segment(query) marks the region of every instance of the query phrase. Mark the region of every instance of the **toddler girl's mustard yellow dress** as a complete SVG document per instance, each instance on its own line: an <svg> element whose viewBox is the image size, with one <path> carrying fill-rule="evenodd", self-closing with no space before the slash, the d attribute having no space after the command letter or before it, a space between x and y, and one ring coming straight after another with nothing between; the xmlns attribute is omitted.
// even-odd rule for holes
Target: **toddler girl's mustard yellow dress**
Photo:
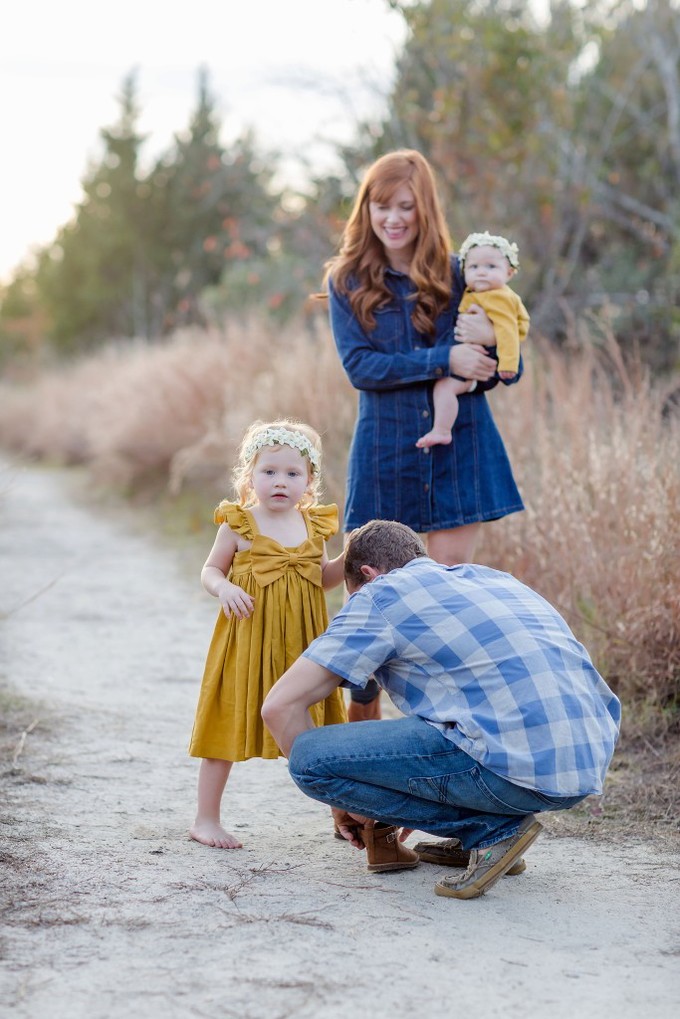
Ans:
<svg viewBox="0 0 680 1019"><path fill-rule="evenodd" d="M295 548L287 548L259 532L252 513L238 505L224 501L215 510L215 524L226 523L235 532L252 543L249 549L235 553L229 578L254 598L254 611L248 619L227 618L220 609L207 657L189 750L190 756L240 761L255 757L272 759L280 756L279 748L262 721L260 712L264 698L276 681L328 624L326 600L321 583L321 560L325 540L338 531L338 513L336 505L315 506L303 511L309 537ZM325 700L309 710L316 725L328 725L347 721L343 695L339 688Z"/></svg>

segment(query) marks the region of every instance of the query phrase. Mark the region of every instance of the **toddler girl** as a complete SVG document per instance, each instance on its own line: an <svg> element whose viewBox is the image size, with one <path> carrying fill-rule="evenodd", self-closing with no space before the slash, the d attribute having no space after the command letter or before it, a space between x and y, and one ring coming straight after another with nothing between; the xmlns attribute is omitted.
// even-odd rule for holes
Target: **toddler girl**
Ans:
<svg viewBox="0 0 680 1019"><path fill-rule="evenodd" d="M280 419L270 423L254 422L244 437L233 479L239 502L222 501L213 516L220 529L201 574L202 586L222 604L207 657L189 752L202 759L198 784L198 810L189 835L198 842L217 848L241 848L241 842L222 827L220 820L221 797L233 763L255 757L274 759L282 753L261 720L261 705L270 688L329 623L323 589L339 585L343 579L343 554L329 561L324 541L338 530L338 513L336 505L319 505L321 442L317 433L305 424ZM316 726L347 721L344 700L339 689L310 710Z"/></svg>

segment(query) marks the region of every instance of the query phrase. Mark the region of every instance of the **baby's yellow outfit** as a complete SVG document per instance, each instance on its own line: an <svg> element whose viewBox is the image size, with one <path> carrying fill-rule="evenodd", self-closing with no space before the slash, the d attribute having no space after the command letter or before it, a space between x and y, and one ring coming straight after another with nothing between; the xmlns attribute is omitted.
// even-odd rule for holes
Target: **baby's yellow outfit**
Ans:
<svg viewBox="0 0 680 1019"><path fill-rule="evenodd" d="M264 699L273 685L329 623L321 576L321 561L325 540L338 531L338 513L336 505L316 506L302 511L309 537L295 548L285 548L273 539L260 534L252 513L238 505L224 501L215 509L215 523L224 523L251 543L250 548L235 553L229 577L254 598L254 611L248 619L227 618L221 607L207 657L189 752L192 756L241 762L252 757L276 758L282 753L262 721L260 712ZM316 726L345 722L347 718L342 691L337 688L330 697L309 709Z"/></svg>
<svg viewBox="0 0 680 1019"><path fill-rule="evenodd" d="M520 297L509 286L505 285L500 288L477 293L466 288L459 307L459 315L468 310L473 303L481 306L487 314L494 328L498 366L497 370L517 373L519 365L520 343L526 338L530 322L529 315Z"/></svg>

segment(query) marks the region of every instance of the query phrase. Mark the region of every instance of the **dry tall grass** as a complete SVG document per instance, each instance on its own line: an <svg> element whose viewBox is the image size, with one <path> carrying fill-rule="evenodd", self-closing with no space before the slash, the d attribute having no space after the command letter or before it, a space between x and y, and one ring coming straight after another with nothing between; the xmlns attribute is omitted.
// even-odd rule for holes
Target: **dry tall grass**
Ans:
<svg viewBox="0 0 680 1019"><path fill-rule="evenodd" d="M628 734L662 734L678 727L680 707L680 420L677 414L663 414L670 388L652 382L640 365L624 366L611 336L604 351L590 347L568 357L543 345L534 351L516 396L512 390L494 391L491 398L497 420L503 432L527 507L526 512L489 525L479 548L479 560L515 574L557 606L596 660L599 669L624 700Z"/></svg>
<svg viewBox="0 0 680 1019"><path fill-rule="evenodd" d="M519 386L495 390L490 397L498 424L503 432L528 510L486 526L477 560L510 571L539 591L562 611L624 703L628 736L659 737L678 728L680 701L680 423L676 414L663 415L664 393L639 366L624 366L610 335L603 350L588 346L566 355L532 340L525 377ZM345 465L356 405L355 394L344 377L325 323L314 337L307 328L278 330L256 319L225 334L188 332L163 345L119 344L23 386L0 386L0 444L24 455L54 462L87 464L99 482L135 487L162 476L172 494L189 485L205 491L207 499L227 494L231 462L243 432L252 419L293 415L314 425L324 437L326 498L342 505Z"/></svg>

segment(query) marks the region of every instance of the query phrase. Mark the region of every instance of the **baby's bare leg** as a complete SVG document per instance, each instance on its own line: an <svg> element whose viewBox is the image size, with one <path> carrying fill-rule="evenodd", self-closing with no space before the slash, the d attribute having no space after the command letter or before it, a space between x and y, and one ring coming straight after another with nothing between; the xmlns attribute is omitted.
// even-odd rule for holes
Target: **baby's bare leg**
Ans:
<svg viewBox="0 0 680 1019"><path fill-rule="evenodd" d="M427 448L438 444L446 445L452 442L452 429L458 413L458 395L468 392L471 382L448 377L438 380L433 386L434 420L432 429L416 442L417 448Z"/></svg>
<svg viewBox="0 0 680 1019"><path fill-rule="evenodd" d="M242 843L233 835L225 830L220 823L220 810L222 796L233 762L216 759L202 759L200 767L198 785L198 805L196 818L189 831L191 838L207 846L226 849L242 848Z"/></svg>

